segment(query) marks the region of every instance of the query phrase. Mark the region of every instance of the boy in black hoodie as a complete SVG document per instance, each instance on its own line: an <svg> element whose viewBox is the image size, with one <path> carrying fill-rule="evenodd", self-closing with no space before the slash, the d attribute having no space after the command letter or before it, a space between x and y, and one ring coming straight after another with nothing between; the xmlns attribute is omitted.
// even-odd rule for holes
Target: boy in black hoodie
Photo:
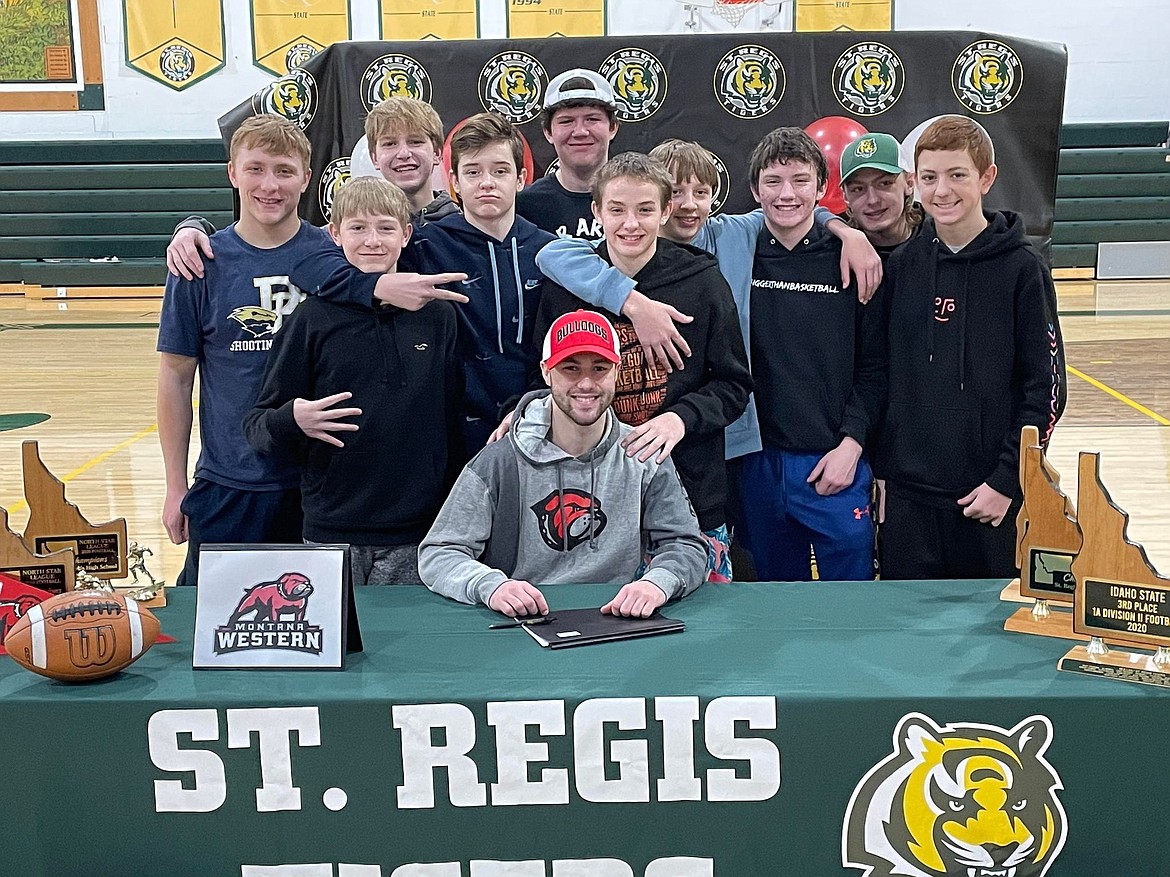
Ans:
<svg viewBox="0 0 1170 877"><path fill-rule="evenodd" d="M1062 341L1050 271L1025 238L1023 220L1015 213L983 211L982 200L997 177L990 138L982 128L967 118L952 116L937 121L923 132L915 148L917 181L927 218L922 231L891 256L886 274L889 335L889 398L880 439L879 458L887 489L882 548L883 578L1009 578L1015 574L1015 519L1021 499L1018 475L1018 445L1023 425L1036 425L1045 447L1064 406L1066 392Z"/></svg>
<svg viewBox="0 0 1170 877"><path fill-rule="evenodd" d="M868 305L861 305L852 286L841 288L840 241L814 222L813 211L827 184L827 162L814 141L799 128L789 127L772 130L756 145L749 162L751 190L764 211L765 227L757 239L748 304L751 365L763 448L730 462L735 499L732 506L737 538L750 555L760 580L797 581L811 579L810 549L815 551L821 580L864 580L873 578L873 526L870 505L872 474L864 452L885 395L885 377L881 310L882 287Z"/></svg>
<svg viewBox="0 0 1170 877"><path fill-rule="evenodd" d="M294 454L302 461L301 488L306 541L349 543L354 584L418 583L417 550L457 476L462 458L460 422L461 373L454 308L449 302L435 302L415 312L388 305L338 303L313 296L304 301L273 341L257 403L244 420L244 433L257 452L274 455ZM411 233L409 204L399 187L368 176L345 183L337 193L329 231L354 267L375 274L393 270Z"/></svg>
<svg viewBox="0 0 1170 877"><path fill-rule="evenodd" d="M622 347L613 409L620 420L636 429L622 441L627 455L646 461L654 455L659 463L671 455L697 515L708 546L708 582L732 580L726 510L727 480L724 458L724 429L744 412L753 385L732 294L714 258L704 251L657 237L670 216L673 176L660 161L631 151L609 160L594 176L591 208L606 234L596 254L635 281L644 295L693 316L693 321L678 327L691 352L686 369L671 370L649 364L629 319L609 313ZM534 335L541 338L557 317L589 305L564 288L546 281Z"/></svg>

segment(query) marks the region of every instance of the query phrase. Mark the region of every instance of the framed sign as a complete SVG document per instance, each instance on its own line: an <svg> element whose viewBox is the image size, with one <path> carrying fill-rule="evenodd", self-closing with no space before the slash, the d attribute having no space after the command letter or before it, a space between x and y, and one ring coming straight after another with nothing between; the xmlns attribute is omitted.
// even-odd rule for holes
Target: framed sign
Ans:
<svg viewBox="0 0 1170 877"><path fill-rule="evenodd" d="M346 650L347 623L351 601L347 545L239 545L209 544L200 549L193 656L194 669L343 669Z"/></svg>
<svg viewBox="0 0 1170 877"><path fill-rule="evenodd" d="M0 45L5 49L0 55L0 112L104 110L105 106L102 75L101 34L97 0L0 0Z"/></svg>

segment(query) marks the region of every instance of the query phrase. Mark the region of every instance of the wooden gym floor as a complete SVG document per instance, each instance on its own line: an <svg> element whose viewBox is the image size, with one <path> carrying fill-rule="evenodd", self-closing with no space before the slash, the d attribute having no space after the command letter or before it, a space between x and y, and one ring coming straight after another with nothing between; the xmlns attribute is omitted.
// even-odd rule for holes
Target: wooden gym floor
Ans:
<svg viewBox="0 0 1170 877"><path fill-rule="evenodd" d="M154 551L147 565L170 584L181 567L185 549L169 543L159 519L165 485L155 415L157 304L106 302L58 307L26 304L24 296L0 296L0 505L9 510L12 529L22 533L29 513L22 494L19 447L24 440L38 439L42 459L66 485L66 495L92 523L126 516L131 537ZM1075 500L1078 451L1101 451L1101 477L1115 500L1131 517L1129 537L1145 545L1151 560L1164 575L1170 568L1170 282L1097 282L1060 281L1058 290L1069 372L1069 406L1055 433L1048 457L1063 476L1063 489Z"/></svg>

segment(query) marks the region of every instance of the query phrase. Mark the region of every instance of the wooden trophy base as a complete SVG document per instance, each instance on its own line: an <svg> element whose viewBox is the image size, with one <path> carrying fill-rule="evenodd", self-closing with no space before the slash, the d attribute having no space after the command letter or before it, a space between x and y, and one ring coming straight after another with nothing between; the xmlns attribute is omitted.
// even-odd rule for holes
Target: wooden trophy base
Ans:
<svg viewBox="0 0 1170 877"><path fill-rule="evenodd" d="M1073 631L1072 613L1065 609L1052 608L1050 604L1050 613L1047 618L1039 619L1033 618L1031 607L1022 607L1013 612L1004 623L1004 631L1052 637L1084 642L1089 640L1090 636L1078 634Z"/></svg>
<svg viewBox="0 0 1170 877"><path fill-rule="evenodd" d="M1160 667L1154 664L1152 655L1124 651L1114 648L1104 655L1090 655L1086 646L1079 645L1072 648L1058 663L1058 670L1166 688L1170 688L1170 666Z"/></svg>
<svg viewBox="0 0 1170 877"><path fill-rule="evenodd" d="M1001 591L999 599L1004 602L1009 602L1029 604L1034 603L1034 598L1026 597L1021 594L1021 580L1017 577L1010 582Z"/></svg>
<svg viewBox="0 0 1170 877"><path fill-rule="evenodd" d="M138 601L140 606L150 609L162 608L167 605L166 588L161 586L156 589L156 596L149 600L145 601ZM128 595L133 592L139 590L141 586L134 585L132 586L115 586L115 591L120 594L129 598Z"/></svg>

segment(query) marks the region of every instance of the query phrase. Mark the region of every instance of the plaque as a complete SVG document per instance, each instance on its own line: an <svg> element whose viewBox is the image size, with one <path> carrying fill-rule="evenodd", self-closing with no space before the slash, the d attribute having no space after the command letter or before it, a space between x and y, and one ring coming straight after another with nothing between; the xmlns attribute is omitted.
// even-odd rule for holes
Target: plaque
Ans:
<svg viewBox="0 0 1170 877"><path fill-rule="evenodd" d="M1071 566L1075 581L1073 628L1076 633L1091 637L1088 646L1074 646L1058 664L1061 670L1170 688L1170 580L1156 572L1142 546L1127 538L1128 514L1115 504L1100 479L1099 454L1081 452L1079 460L1079 523L1083 538L1082 548ZM1116 644L1136 645L1156 650L1154 655L1118 650Z"/></svg>
<svg viewBox="0 0 1170 877"><path fill-rule="evenodd" d="M1059 472L1048 462L1040 443L1037 427L1029 425L1021 429L1019 471L1023 500L1017 519L1016 563L1021 572L1019 580L1000 597L1012 600L1017 592L1021 601L1031 601L1033 606L1018 609L1005 621L1004 630L1073 639L1086 638L1074 633L1070 611L1074 597L1074 579L1071 568L1082 541L1072 500L1061 490ZM1062 607L1054 610L1050 604Z"/></svg>
<svg viewBox="0 0 1170 877"><path fill-rule="evenodd" d="M86 520L77 507L65 498L65 485L53 475L40 458L37 441L23 442L22 455L25 498L31 511L24 535L25 540L38 554L71 547L78 564L97 577L108 580L127 577L127 522L123 517L104 524L95 525Z"/></svg>
<svg viewBox="0 0 1170 877"><path fill-rule="evenodd" d="M353 602L347 545L247 545L205 544L200 549L192 668L196 669L343 669L347 651L361 651L360 636Z"/></svg>
<svg viewBox="0 0 1170 877"><path fill-rule="evenodd" d="M65 549L45 555L39 555L27 546L22 538L9 528L7 511L0 506L0 572L16 577L26 584L54 594L73 590L75 586L75 561L72 549Z"/></svg>

